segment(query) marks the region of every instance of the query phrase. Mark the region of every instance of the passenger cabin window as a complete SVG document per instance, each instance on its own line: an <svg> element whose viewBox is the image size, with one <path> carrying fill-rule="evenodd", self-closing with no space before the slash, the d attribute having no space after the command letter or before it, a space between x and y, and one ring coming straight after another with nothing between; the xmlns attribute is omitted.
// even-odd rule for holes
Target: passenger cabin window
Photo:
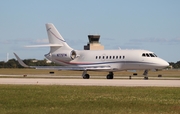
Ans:
<svg viewBox="0 0 180 114"><path fill-rule="evenodd" d="M125 59L125 56L95 56L95 59ZM155 57L155 55L151 53L152 54L143 53L142 56L145 57L143 56L147 57L145 56L151 57Z"/></svg>

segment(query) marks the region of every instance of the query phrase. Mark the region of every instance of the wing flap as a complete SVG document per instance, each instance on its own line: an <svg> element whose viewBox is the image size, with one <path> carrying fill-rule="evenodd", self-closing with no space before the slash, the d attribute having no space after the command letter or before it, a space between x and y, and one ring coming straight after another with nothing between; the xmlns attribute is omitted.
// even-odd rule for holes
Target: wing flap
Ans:
<svg viewBox="0 0 180 114"><path fill-rule="evenodd" d="M110 66L104 65L105 66L101 65L103 66L30 66L33 67L36 69L45 69L60 70L73 70L77 71L90 70L94 70L92 71L97 70L110 70L111 69Z"/></svg>

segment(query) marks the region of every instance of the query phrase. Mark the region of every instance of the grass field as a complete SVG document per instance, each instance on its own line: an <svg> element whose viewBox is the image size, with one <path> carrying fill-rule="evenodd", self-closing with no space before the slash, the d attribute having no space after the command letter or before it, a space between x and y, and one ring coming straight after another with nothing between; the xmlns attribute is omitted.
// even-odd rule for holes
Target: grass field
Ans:
<svg viewBox="0 0 180 114"><path fill-rule="evenodd" d="M113 87L91 86L53 86L25 85L0 85L0 114L128 114L176 114L180 114L180 88L166 87ZM23 74L32 75L51 75L48 73L52 70L46 70L24 69L0 69L0 74L9 75L25 75ZM161 74L165 77L176 77L180 78L180 70L163 70L165 71L153 72L149 72L149 76L155 77L159 74ZM54 71L56 76L64 76L62 75L71 76L69 75L81 76L82 72L76 71ZM115 76L119 77L132 75L132 73L124 71L122 72L115 72ZM108 72L87 72L94 76L105 76ZM138 71L138 76L142 76L143 71Z"/></svg>
<svg viewBox="0 0 180 114"><path fill-rule="evenodd" d="M173 88L151 87L114 87L82 86L37 86L24 85L26 86L14 85L0 85L0 114L132 114L130 113L137 114L180 114L180 88Z"/></svg>

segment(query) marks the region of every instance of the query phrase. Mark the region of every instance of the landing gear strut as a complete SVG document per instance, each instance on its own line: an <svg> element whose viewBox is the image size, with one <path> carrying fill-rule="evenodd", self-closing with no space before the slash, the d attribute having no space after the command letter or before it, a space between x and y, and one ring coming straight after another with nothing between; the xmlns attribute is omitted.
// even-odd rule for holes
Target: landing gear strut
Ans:
<svg viewBox="0 0 180 114"><path fill-rule="evenodd" d="M83 79L89 79L90 77L90 75L86 73L88 72L85 70L82 75Z"/></svg>
<svg viewBox="0 0 180 114"><path fill-rule="evenodd" d="M107 79L113 79L114 75L113 72L109 72L108 76L107 74Z"/></svg>
<svg viewBox="0 0 180 114"><path fill-rule="evenodd" d="M144 79L147 80L148 80L148 75L147 77L148 73L148 70L145 70L143 74L144 75Z"/></svg>

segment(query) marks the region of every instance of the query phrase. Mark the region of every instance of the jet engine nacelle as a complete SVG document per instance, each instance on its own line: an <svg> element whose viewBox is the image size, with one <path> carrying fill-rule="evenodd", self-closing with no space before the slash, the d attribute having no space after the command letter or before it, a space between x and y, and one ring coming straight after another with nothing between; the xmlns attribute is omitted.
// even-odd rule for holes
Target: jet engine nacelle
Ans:
<svg viewBox="0 0 180 114"><path fill-rule="evenodd" d="M76 51L72 50L68 51L70 50L66 50L62 51L60 53L54 54L53 53L53 58L57 58L59 60L69 61L74 60L77 56Z"/></svg>

